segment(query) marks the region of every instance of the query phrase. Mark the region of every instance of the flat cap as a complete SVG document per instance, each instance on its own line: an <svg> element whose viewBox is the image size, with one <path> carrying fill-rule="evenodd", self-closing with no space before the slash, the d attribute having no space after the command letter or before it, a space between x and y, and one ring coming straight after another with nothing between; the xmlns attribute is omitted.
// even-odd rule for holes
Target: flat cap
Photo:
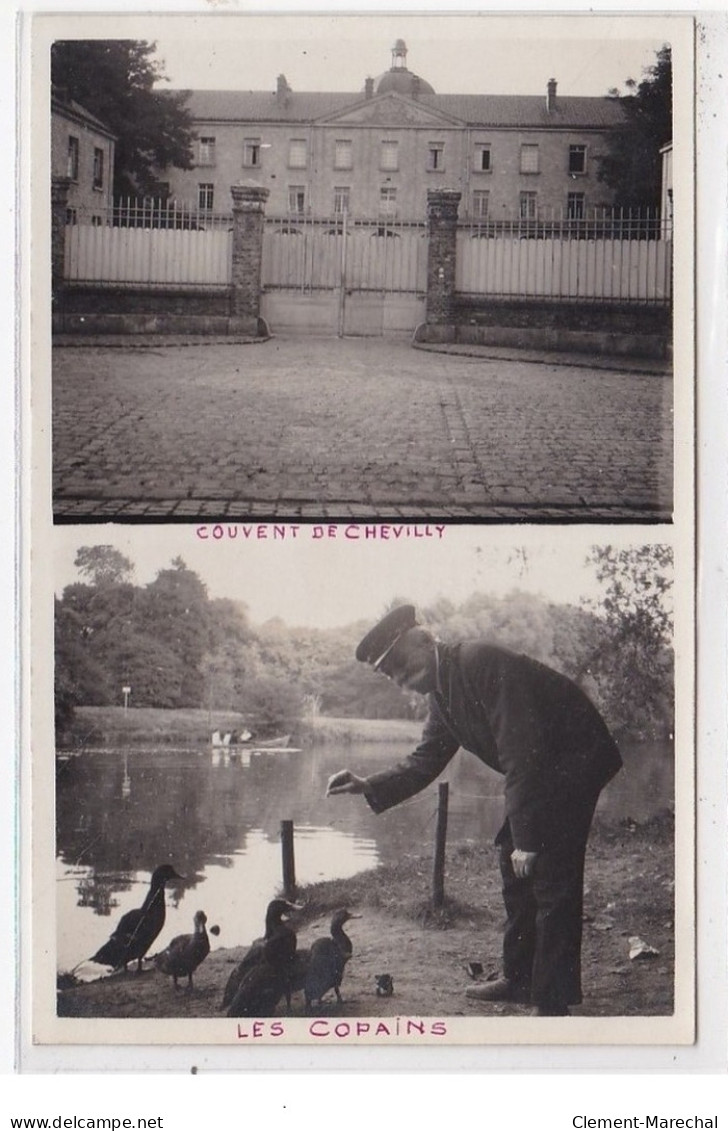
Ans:
<svg viewBox="0 0 728 1131"><path fill-rule="evenodd" d="M366 635L358 645L355 655L358 661L370 663L376 667L401 636L417 624L414 605L404 605L395 608L385 615Z"/></svg>

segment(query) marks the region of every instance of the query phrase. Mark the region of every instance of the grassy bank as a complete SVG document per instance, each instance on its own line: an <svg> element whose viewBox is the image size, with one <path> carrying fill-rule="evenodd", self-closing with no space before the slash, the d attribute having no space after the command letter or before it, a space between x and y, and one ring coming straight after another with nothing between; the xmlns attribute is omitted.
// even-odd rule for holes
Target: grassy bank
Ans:
<svg viewBox="0 0 728 1131"><path fill-rule="evenodd" d="M384 912L395 917L415 920L424 926L447 927L461 922L478 923L492 915L492 908L500 906L500 879L495 848L491 843L468 841L448 844L444 905L433 910L432 897L433 853L407 853L396 864L379 866L345 879L326 881L298 888L297 897L305 906L304 920L333 912L336 908L348 905ZM640 825L630 820L606 822L597 817L592 830L589 847L590 864L600 876L614 858L621 859L629 872L628 862L633 861L636 875L642 880L638 867L649 869L657 860L665 869L665 915L669 917L668 907L672 890L671 850L674 836L674 817L668 810Z"/></svg>
<svg viewBox="0 0 728 1131"><path fill-rule="evenodd" d="M77 747L132 745L191 746L210 743L211 730L217 728L230 730L244 726L244 719L240 713L217 711L210 715L206 709L193 709L128 708L104 707L77 707L73 728L65 744Z"/></svg>
<svg viewBox="0 0 728 1131"><path fill-rule="evenodd" d="M197 746L209 743L211 731L217 729L230 731L243 728L247 720L238 712L199 709L124 708L120 706L78 707L73 727L63 743L65 748L132 746ZM321 717L303 720L295 737L305 742L346 744L350 743L410 741L419 737L422 723L416 721Z"/></svg>
<svg viewBox="0 0 728 1131"><path fill-rule="evenodd" d="M314 741L324 743L329 742L341 745L349 743L388 743L402 741L418 740L422 730L422 721L402 719L374 719L321 716L305 722L306 731Z"/></svg>

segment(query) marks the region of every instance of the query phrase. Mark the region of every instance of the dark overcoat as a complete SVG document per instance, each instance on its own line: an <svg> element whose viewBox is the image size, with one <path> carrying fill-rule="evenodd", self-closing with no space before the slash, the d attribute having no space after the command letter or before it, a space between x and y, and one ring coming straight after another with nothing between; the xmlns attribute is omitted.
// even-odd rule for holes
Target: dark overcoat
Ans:
<svg viewBox="0 0 728 1131"><path fill-rule="evenodd" d="M600 791L622 765L618 748L597 708L573 681L539 662L505 649L481 643L465 643L452 646L437 644L437 688L429 695L430 710L420 744L403 762L367 778L367 801L379 813L405 800L430 784L442 771L461 745L505 777L505 813L516 849L539 852L557 840L575 807L593 805Z"/></svg>

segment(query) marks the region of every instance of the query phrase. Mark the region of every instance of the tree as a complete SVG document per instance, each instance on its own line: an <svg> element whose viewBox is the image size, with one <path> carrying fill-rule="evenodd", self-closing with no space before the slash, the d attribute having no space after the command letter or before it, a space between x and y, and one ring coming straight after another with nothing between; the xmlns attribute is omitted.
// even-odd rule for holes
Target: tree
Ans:
<svg viewBox="0 0 728 1131"><path fill-rule="evenodd" d="M212 635L209 613L209 600L206 587L197 574L188 569L184 561L178 556L171 564L171 568L159 571L155 580L146 586L138 606L147 625L149 634L154 636L159 645L168 650L182 667L184 674L180 685L178 699L174 706L203 706L205 701L204 678L202 672L203 658L210 650Z"/></svg>
<svg viewBox="0 0 728 1131"><path fill-rule="evenodd" d="M63 745L74 721L76 705L85 704L101 704L107 702L110 689L106 671L98 662L88 646L88 633L83 618L61 600L56 599L54 629L54 678L56 739L58 745Z"/></svg>
<svg viewBox="0 0 728 1131"><path fill-rule="evenodd" d="M140 193L152 195L160 189L153 169L171 166L186 169L192 168L192 116L185 104L190 93L186 91L169 92L157 89L155 85L166 80L163 62L154 58L156 44L138 40L60 40L51 47L51 80L54 88L81 105L104 123L116 137L114 179L115 196Z"/></svg>
<svg viewBox="0 0 728 1131"><path fill-rule="evenodd" d="M665 44L657 53L656 62L646 70L640 84L629 78L625 84L628 93L621 95L616 89L609 92L610 96L619 100L625 111L624 125L613 132L609 143L609 152L600 159L598 178L614 191L616 206L627 209L660 208L662 165L660 149L672 139L672 67L670 46Z"/></svg>
<svg viewBox="0 0 728 1131"><path fill-rule="evenodd" d="M592 604L596 614L593 646L584 667L597 681L600 701L612 726L642 737L671 731L673 723L673 614L671 597L673 556L671 547L658 544L622 549L607 545L593 548L588 560L596 569L596 578L606 587L603 599Z"/></svg>
<svg viewBox="0 0 728 1131"><path fill-rule="evenodd" d="M260 676L246 682L244 693L237 705L246 722L257 737L262 738L271 737L282 732L287 733L294 731L300 723L303 713L303 699L297 688L291 685L289 681L269 676Z"/></svg>
<svg viewBox="0 0 728 1131"><path fill-rule="evenodd" d="M110 545L80 546L73 563L82 576L88 579L91 585L96 586L129 582L133 576L134 568L132 562L119 551Z"/></svg>

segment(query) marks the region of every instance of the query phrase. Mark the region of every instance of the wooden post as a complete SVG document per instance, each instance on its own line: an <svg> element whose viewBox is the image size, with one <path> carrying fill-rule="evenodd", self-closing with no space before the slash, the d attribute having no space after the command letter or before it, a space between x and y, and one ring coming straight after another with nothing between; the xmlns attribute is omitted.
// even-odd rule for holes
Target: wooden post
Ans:
<svg viewBox="0 0 728 1131"><path fill-rule="evenodd" d="M293 824L292 820L281 820L281 834L283 881L284 898L295 901L296 893Z"/></svg>
<svg viewBox="0 0 728 1131"><path fill-rule="evenodd" d="M444 874L448 808L448 797L449 787L446 781L438 786L438 804L436 834L433 880L433 908L442 908L444 901Z"/></svg>

